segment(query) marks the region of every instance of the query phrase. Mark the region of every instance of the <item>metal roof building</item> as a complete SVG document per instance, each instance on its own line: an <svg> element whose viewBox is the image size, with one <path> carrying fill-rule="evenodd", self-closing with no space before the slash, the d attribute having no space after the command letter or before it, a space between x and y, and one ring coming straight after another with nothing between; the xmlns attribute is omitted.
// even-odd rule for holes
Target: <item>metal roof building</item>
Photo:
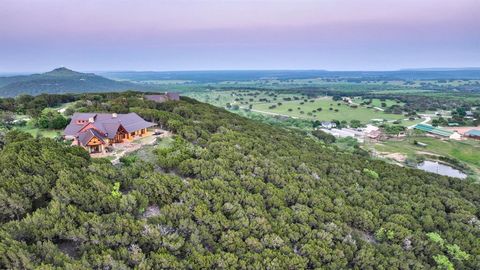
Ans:
<svg viewBox="0 0 480 270"><path fill-rule="evenodd" d="M480 139L480 130L473 129L468 131L463 135L470 137L478 139Z"/></svg>
<svg viewBox="0 0 480 270"><path fill-rule="evenodd" d="M436 135L444 137L449 137L454 134L454 132L446 130L440 128L425 124L418 124L413 128L423 131Z"/></svg>

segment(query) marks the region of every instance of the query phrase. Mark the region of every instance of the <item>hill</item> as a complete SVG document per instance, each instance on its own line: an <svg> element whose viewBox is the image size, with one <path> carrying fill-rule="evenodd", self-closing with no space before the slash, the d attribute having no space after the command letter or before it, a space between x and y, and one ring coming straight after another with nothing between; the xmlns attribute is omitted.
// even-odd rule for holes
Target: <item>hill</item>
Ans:
<svg viewBox="0 0 480 270"><path fill-rule="evenodd" d="M300 132L259 123L218 108L183 97L181 101L158 104L139 99L140 93L127 92L78 96L79 111L87 112L102 109L111 112L118 108L137 113L148 120L154 121L176 134L173 141L163 141L149 150L126 157L119 166L113 166L108 159L92 159L85 150L43 138L34 138L18 132L7 133L5 140L6 144L0 155L0 269L307 269L480 269L479 251L480 223L478 217L480 206L480 190L478 184L401 167L355 154L340 151Z"/></svg>
<svg viewBox="0 0 480 270"><path fill-rule="evenodd" d="M84 73L76 72L63 67L62 68L57 68L47 73L6 77L0 77L0 95L5 97L14 96L21 94L25 94L36 95L42 93L70 93L91 92L114 91L119 91L131 89L140 89L146 87L127 82L121 82L109 79L90 73Z"/></svg>

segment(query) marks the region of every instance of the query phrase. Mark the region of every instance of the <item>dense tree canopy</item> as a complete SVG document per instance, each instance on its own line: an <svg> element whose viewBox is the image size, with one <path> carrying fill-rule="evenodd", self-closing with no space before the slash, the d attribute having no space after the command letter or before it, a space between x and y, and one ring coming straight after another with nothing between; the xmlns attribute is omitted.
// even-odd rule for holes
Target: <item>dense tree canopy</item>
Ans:
<svg viewBox="0 0 480 270"><path fill-rule="evenodd" d="M133 111L176 133L173 144L155 148L153 160L131 159L115 167L107 159L91 159L83 149L64 145L49 139L36 139L17 131L5 135L6 146L0 152L0 268L32 268L161 269L306 269L428 269L436 267L463 269L480 269L480 189L478 184L400 167L339 150L317 139L298 132L249 120L215 107L184 98L179 102L156 103L143 101L136 93L84 95L76 109L80 111Z"/></svg>

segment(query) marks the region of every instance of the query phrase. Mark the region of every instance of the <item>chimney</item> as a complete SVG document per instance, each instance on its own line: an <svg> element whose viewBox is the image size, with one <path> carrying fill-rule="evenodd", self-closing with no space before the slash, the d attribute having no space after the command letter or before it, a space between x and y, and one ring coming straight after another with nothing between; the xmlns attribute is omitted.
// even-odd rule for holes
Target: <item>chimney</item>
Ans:
<svg viewBox="0 0 480 270"><path fill-rule="evenodd" d="M117 118L117 113L112 113L112 118Z"/></svg>
<svg viewBox="0 0 480 270"><path fill-rule="evenodd" d="M94 123L94 117L90 117L88 121L90 122L88 123Z"/></svg>

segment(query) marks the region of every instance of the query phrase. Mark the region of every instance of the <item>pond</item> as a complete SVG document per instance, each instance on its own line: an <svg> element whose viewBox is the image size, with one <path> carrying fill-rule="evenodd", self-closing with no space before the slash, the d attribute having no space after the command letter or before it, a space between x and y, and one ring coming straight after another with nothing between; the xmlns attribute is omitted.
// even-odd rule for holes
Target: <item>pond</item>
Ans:
<svg viewBox="0 0 480 270"><path fill-rule="evenodd" d="M425 171L447 176L464 179L468 176L466 174L450 166L437 162L427 160L423 162L418 164L417 168Z"/></svg>

